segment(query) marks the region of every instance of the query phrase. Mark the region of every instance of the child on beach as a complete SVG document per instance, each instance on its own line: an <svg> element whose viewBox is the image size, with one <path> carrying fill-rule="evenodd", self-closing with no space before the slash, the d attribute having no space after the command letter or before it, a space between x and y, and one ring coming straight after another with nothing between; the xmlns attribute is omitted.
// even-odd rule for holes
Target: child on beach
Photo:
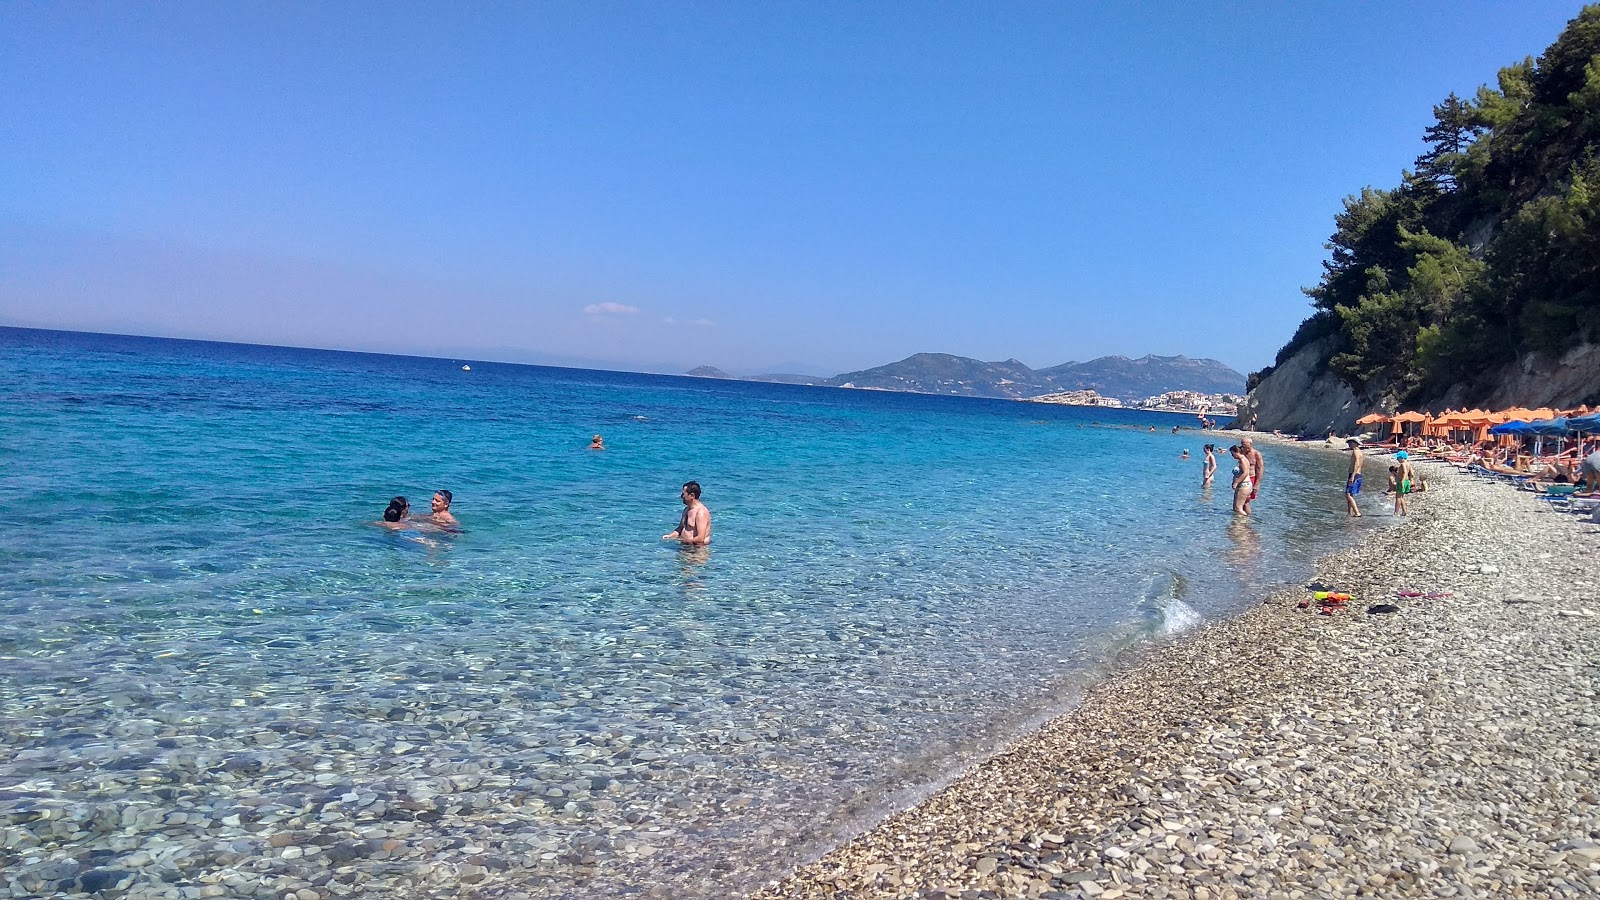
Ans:
<svg viewBox="0 0 1600 900"><path fill-rule="evenodd" d="M1388 468L1389 474L1388 488L1386 492L1394 495L1394 515L1406 515L1405 492L1401 466L1393 465Z"/></svg>

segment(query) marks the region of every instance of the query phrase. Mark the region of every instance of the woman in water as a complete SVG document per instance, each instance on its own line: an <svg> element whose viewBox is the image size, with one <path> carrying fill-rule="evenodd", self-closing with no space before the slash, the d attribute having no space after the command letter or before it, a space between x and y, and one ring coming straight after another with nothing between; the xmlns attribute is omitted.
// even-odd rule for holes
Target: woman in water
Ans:
<svg viewBox="0 0 1600 900"><path fill-rule="evenodd" d="M409 514L409 505L407 499L402 496L396 496L390 500L388 507L383 512L382 521L376 524L389 529L397 529L406 527L406 520Z"/></svg>
<svg viewBox="0 0 1600 900"><path fill-rule="evenodd" d="M1217 467L1217 461L1215 455L1215 444L1206 444L1203 448L1204 457L1203 468L1203 486L1207 486L1211 484Z"/></svg>
<svg viewBox="0 0 1600 900"><path fill-rule="evenodd" d="M1229 452L1237 462L1233 474L1232 487L1234 491L1234 501L1233 510L1236 515L1249 515L1246 505L1253 489L1252 470L1250 459L1241 446L1236 445L1229 447Z"/></svg>

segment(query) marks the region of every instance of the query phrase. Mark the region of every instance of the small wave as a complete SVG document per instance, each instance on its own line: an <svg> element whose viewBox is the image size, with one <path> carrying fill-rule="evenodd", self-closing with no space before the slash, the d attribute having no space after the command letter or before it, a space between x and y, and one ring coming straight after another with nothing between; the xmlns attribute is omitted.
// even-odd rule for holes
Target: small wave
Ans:
<svg viewBox="0 0 1600 900"><path fill-rule="evenodd" d="M1161 619L1160 630L1164 636L1173 636L1186 632L1198 626L1202 621L1201 614L1181 599L1173 597L1160 606Z"/></svg>
<svg viewBox="0 0 1600 900"><path fill-rule="evenodd" d="M1191 630L1203 622L1203 617L1197 610L1182 599L1187 590L1187 579L1177 572L1154 576L1146 585L1145 590L1147 601L1154 614L1153 632L1162 637L1171 637Z"/></svg>

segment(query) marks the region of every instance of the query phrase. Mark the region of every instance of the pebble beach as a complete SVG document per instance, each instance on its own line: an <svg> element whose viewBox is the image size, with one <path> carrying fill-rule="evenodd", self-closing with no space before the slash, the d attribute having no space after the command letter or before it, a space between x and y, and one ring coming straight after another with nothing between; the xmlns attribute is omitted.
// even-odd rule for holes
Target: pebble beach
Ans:
<svg viewBox="0 0 1600 900"><path fill-rule="evenodd" d="M929 799L753 895L759 900L862 897L950 898L1287 897L1560 897L1600 895L1600 702L1600 525L1550 509L1531 495L1428 464L1429 490L1413 502L1411 518L1323 561L1316 580L1354 595L1347 609L1321 616L1303 588L1276 593L1259 607L1144 654L1090 692L1081 707L971 770ZM1368 613L1378 603L1398 606L1396 613ZM1449 596L1400 598L1401 591ZM1368 515L1388 515L1368 499Z"/></svg>

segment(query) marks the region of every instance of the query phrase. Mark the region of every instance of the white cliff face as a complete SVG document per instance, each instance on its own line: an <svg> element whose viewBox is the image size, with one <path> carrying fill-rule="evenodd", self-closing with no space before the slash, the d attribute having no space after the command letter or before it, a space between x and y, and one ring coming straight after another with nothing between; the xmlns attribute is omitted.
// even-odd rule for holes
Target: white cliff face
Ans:
<svg viewBox="0 0 1600 900"><path fill-rule="evenodd" d="M1263 431L1280 431L1290 434L1322 435L1332 431L1341 434L1353 433L1355 421L1369 410L1340 378L1326 370L1324 363L1331 351L1332 338L1324 338L1300 349L1258 384L1242 407L1234 426Z"/></svg>

